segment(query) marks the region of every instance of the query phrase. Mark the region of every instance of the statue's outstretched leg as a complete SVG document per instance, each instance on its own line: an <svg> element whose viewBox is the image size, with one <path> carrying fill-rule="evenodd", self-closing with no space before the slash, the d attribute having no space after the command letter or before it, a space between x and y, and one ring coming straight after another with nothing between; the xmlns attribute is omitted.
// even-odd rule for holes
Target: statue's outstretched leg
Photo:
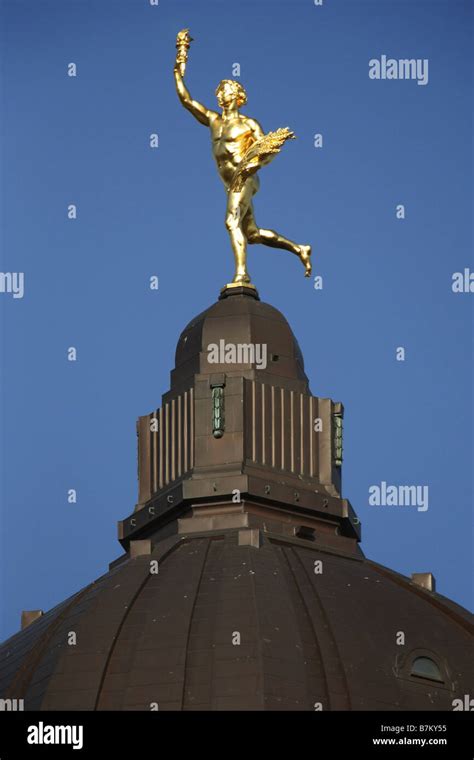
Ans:
<svg viewBox="0 0 474 760"><path fill-rule="evenodd" d="M230 191L228 195L225 224L229 233L234 254L235 262L235 274L233 280L234 283L240 282L245 283L251 282L247 269L246 253L247 239L243 229L243 222L249 207L254 190L254 184L251 177L245 183L241 191L237 192Z"/></svg>
<svg viewBox="0 0 474 760"><path fill-rule="evenodd" d="M307 245L300 245L293 242L272 230L259 228L256 223L252 204L250 204L243 222L243 229L247 239L250 244L260 243L268 246L287 250L298 256L305 268L305 276L309 277L312 271L311 256L311 246Z"/></svg>

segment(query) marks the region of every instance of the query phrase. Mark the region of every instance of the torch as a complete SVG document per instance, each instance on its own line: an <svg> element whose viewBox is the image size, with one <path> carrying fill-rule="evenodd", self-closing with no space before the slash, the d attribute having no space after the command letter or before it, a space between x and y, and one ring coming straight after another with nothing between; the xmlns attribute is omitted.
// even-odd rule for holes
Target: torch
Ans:
<svg viewBox="0 0 474 760"><path fill-rule="evenodd" d="M184 29L179 32L177 36L176 43L177 52L176 59L176 64L181 77L184 76L190 43L193 39L189 34L189 29Z"/></svg>

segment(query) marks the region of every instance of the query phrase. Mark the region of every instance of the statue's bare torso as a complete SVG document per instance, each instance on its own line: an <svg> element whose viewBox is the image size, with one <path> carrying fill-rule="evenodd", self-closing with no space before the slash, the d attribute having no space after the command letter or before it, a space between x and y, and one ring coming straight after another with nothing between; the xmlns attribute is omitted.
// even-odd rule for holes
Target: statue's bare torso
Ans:
<svg viewBox="0 0 474 760"><path fill-rule="evenodd" d="M264 132L256 121L241 114L227 119L216 113L209 120L212 144L212 151L217 164L219 173L227 189L233 177L235 170L242 161L243 157L250 146L258 139L257 135Z"/></svg>

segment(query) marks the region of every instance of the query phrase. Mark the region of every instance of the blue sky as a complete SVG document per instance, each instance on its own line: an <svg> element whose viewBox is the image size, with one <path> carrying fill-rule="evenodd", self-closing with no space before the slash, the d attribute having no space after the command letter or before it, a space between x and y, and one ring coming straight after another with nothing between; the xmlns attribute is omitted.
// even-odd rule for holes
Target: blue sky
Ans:
<svg viewBox="0 0 474 760"><path fill-rule="evenodd" d="M472 294L451 292L452 274L474 266L472 258L472 146L471 6L469 2L327 1L319 8L310 0L233 2L161 0L156 8L146 0L4 0L1 6L1 271L26 273L23 299L0 293L1 324L2 444L0 639L19 629L21 609L48 609L106 571L108 563L121 553L115 523L131 512L137 499L135 418L156 408L168 387L178 335L191 318L211 304L232 274L232 254L224 225L225 193L211 156L208 132L178 104L172 74L176 31L189 26L194 39L185 79L194 97L215 109L214 87L239 63L249 99L244 111L269 130L288 125L298 135L261 174L261 188L255 200L256 220L291 238L313 244L315 273L323 276L324 288L316 291L292 254L256 245L249 250L249 269L262 298L285 313L302 348L313 394L345 403L344 496L350 499L363 524L363 548L367 556L402 573L433 571L439 592L468 607L472 606ZM429 485L429 510L368 506L368 488L380 483ZM429 82L370 80L367 62L380 57L429 59ZM78 349L77 363L65 360L68 346ZM66 502L69 488L78 489L77 505ZM78 219L67 219L67 205L77 204ZM160 277L158 293L147 287L151 275ZM149 148L149 134L159 134L159 149ZM406 219L396 219L396 204L405 204ZM66 76L69 62L77 63L77 77ZM323 149L313 147L315 133L323 134ZM406 361L395 361L398 346L405 347Z"/></svg>

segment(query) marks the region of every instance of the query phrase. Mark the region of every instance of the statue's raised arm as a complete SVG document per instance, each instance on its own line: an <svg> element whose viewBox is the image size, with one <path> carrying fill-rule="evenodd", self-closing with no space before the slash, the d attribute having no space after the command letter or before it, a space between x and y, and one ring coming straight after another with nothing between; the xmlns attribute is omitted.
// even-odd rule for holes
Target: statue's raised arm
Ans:
<svg viewBox="0 0 474 760"><path fill-rule="evenodd" d="M192 98L183 80L185 72L189 49L192 38L189 34L189 29L184 29L178 33L176 41L177 54L174 69L175 80L177 93L180 100L184 107L189 110L198 121L205 126L209 126L211 117L216 114L202 104Z"/></svg>

